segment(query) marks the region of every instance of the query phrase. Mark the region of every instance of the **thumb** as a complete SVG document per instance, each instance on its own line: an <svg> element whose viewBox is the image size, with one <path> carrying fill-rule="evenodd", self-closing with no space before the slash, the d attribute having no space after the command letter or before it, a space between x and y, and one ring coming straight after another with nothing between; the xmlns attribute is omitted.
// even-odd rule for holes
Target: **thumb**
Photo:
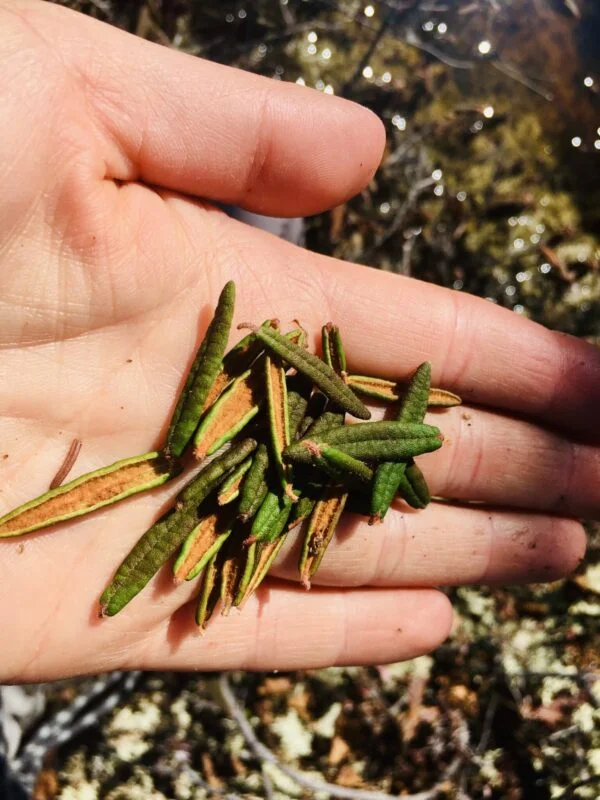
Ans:
<svg viewBox="0 0 600 800"><path fill-rule="evenodd" d="M61 58L81 76L86 106L96 122L105 146L106 177L126 181L137 180L212 200L233 203L255 212L280 216L306 216L345 201L366 185L379 164L384 144L384 127L373 113L353 103L293 84L284 83L201 60L143 40L69 10L47 3L24 4L24 13L60 51Z"/></svg>

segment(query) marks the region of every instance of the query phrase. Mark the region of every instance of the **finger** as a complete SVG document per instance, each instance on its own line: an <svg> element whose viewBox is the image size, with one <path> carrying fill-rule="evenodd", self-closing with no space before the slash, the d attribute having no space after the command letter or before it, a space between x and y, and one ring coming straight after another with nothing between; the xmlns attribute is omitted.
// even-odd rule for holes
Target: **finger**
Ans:
<svg viewBox="0 0 600 800"><path fill-rule="evenodd" d="M400 504L389 510L382 524L370 527L364 518L349 514L343 515L314 581L317 585L356 586L430 586L476 584L513 584L556 580L575 570L585 553L586 537L582 526L574 520L531 514L506 512L495 509L471 508L434 503L423 512L416 512ZM298 563L304 533L291 535L272 573L290 580L298 580Z"/></svg>
<svg viewBox="0 0 600 800"><path fill-rule="evenodd" d="M241 281L240 295L259 320L272 314L276 298L277 315L283 320L298 318L315 334L329 318L340 326L347 352L350 371L406 379L421 361L432 361L434 383L459 393L466 401L523 413L598 440L600 433L600 349L574 337L558 334L482 299L404 277L361 267L307 252L255 230L243 231L238 222L221 220L221 236L236 238L236 252L230 254L229 268L249 277ZM260 251L260 273L253 267Z"/></svg>
<svg viewBox="0 0 600 800"><path fill-rule="evenodd" d="M457 407L441 413L428 414L427 421L440 427L444 435L444 445L435 453L418 460L434 495L461 500L470 500L594 519L600 517L600 448L572 441L529 422L475 408Z"/></svg>
<svg viewBox="0 0 600 800"><path fill-rule="evenodd" d="M143 40L67 10L40 4L23 8L28 24L41 28L70 68L70 78L84 94L82 99L100 134L107 177L123 181L137 180L209 199L234 203L260 213L290 216L311 214L354 196L369 180L379 163L384 145L384 128L374 114L350 102L289 83L276 81L204 61Z"/></svg>
<svg viewBox="0 0 600 800"><path fill-rule="evenodd" d="M343 267L334 260L322 264L327 302L346 338L351 370L393 377L407 377L421 361L431 360L435 384L456 391L468 402L502 408L530 415L597 440L600 435L600 419L597 412L600 402L600 350L584 341L552 331L480 298L383 272L372 273L358 267Z"/></svg>
<svg viewBox="0 0 600 800"><path fill-rule="evenodd" d="M335 665L386 663L415 657L436 647L447 637L451 623L451 606L446 596L433 590L417 589L399 591L362 589L347 591L319 589L308 592L291 584L270 580L246 604L242 613L233 612L227 617L217 617L210 622L205 636L200 638L195 630L193 607L186 605L154 632L140 652L132 645L125 666L155 669L284 669L313 668Z"/></svg>

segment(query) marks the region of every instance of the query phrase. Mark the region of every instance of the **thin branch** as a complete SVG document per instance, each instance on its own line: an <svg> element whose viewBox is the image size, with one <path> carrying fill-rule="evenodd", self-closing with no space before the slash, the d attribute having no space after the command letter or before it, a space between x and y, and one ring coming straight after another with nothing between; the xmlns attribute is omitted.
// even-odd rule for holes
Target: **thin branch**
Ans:
<svg viewBox="0 0 600 800"><path fill-rule="evenodd" d="M290 26L295 23L295 16L293 12L289 6L287 0L279 0L279 3L281 15L286 25Z"/></svg>
<svg viewBox="0 0 600 800"><path fill-rule="evenodd" d="M383 18L369 46L355 69L353 74L349 80L345 82L341 92L342 95L347 95L363 72L384 35L391 26L397 24L403 13L411 10L414 6L414 0L409 0L408 3L393 5L387 5L387 12Z"/></svg>
<svg viewBox="0 0 600 800"><path fill-rule="evenodd" d="M188 765L186 765L181 769L180 774L184 774L186 778L190 783L203 789L209 794L217 795L224 800L245 800L242 796L219 787L211 786L209 783L199 776L199 774Z"/></svg>
<svg viewBox="0 0 600 800"><path fill-rule="evenodd" d="M499 60L490 60L490 64L497 70L524 86L549 102L553 100L554 95L544 89L532 80L522 73L515 67Z"/></svg>
<svg viewBox="0 0 600 800"><path fill-rule="evenodd" d="M574 796L574 792L580 788L600 783L600 775L595 775L571 785L561 797L565 800Z"/></svg>
<svg viewBox="0 0 600 800"><path fill-rule="evenodd" d="M476 62L471 60L459 59L451 56L443 52L434 45L424 42L416 33L413 29L407 29L404 36L404 41L408 44L432 56L443 63L452 68L469 70L475 68Z"/></svg>
<svg viewBox="0 0 600 800"><path fill-rule="evenodd" d="M302 772L291 767L280 761L275 754L259 741L236 698L232 690L227 676L223 673L219 678L219 687L224 704L229 714L238 725L249 747L260 761L270 763L300 786L313 792L325 793L342 800L397 800L397 796L391 795L384 792L372 791L348 788L322 781L314 780ZM461 759L455 759L447 769L443 779L429 790L409 795L403 795L403 800L432 800L443 790L447 787L447 782L457 771L461 763Z"/></svg>
<svg viewBox="0 0 600 800"><path fill-rule="evenodd" d="M491 734L494 717L499 704L499 695L495 692L494 692L488 705L484 717L482 734L475 752L479 754L483 753L487 748Z"/></svg>
<svg viewBox="0 0 600 800"><path fill-rule="evenodd" d="M372 257L391 237L395 235L405 222L410 211L414 209L416 201L422 193L437 182L431 178L426 178L421 180L416 181L411 187L407 197L404 202L399 208L393 221L368 249L360 254L356 259L362 261L369 261Z"/></svg>
<svg viewBox="0 0 600 800"><path fill-rule="evenodd" d="M97 8L99 10L106 15L108 19L113 20L113 11L110 3L105 0L89 0L90 4Z"/></svg>

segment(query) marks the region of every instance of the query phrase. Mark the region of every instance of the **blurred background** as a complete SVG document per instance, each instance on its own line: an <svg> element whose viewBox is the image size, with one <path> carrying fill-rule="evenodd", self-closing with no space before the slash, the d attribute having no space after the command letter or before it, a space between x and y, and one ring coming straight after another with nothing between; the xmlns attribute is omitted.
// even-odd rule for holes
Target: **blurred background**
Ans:
<svg viewBox="0 0 600 800"><path fill-rule="evenodd" d="M600 342L600 4L595 0L127 0L62 1L66 5L169 47L355 100L372 108L386 123L388 142L382 166L368 188L346 204L303 223L307 248L477 294L550 327ZM591 525L588 558L574 577L550 585L495 589L466 588L450 591L457 617L451 638L431 656L390 666L281 673L115 675L43 686L45 739L28 732L21 743L21 775L38 800L237 798L348 798L371 800L395 797L524 800L600 797L600 532ZM316 793L320 780L336 785Z"/></svg>

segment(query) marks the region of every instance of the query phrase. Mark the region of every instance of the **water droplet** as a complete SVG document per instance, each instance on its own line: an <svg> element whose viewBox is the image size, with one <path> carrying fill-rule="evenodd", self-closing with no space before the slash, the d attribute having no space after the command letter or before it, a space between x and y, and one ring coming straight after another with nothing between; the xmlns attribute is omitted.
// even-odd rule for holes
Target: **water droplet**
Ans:
<svg viewBox="0 0 600 800"><path fill-rule="evenodd" d="M332 52L329 48L324 48L321 54L321 56L324 60L328 60L331 58Z"/></svg>
<svg viewBox="0 0 600 800"><path fill-rule="evenodd" d="M584 85L588 88L589 88L593 87L594 83L594 79L590 76L586 76L584 79Z"/></svg>
<svg viewBox="0 0 600 800"><path fill-rule="evenodd" d="M362 72L363 77L369 79L373 77L373 70L371 66L367 65L368 66L365 66Z"/></svg>
<svg viewBox="0 0 600 800"><path fill-rule="evenodd" d="M489 54L491 52L492 48L491 42L488 40L481 40L478 45L478 50L480 54L485 55Z"/></svg>
<svg viewBox="0 0 600 800"><path fill-rule="evenodd" d="M443 173L441 169L436 169L432 172L431 176L434 181L440 181L443 175Z"/></svg>
<svg viewBox="0 0 600 800"><path fill-rule="evenodd" d="M366 17L370 18L374 16L375 12L375 8L371 5L367 5L364 9L363 13Z"/></svg>
<svg viewBox="0 0 600 800"><path fill-rule="evenodd" d="M245 9L240 9L238 12L238 17L241 19L245 19L247 15L247 13Z"/></svg>
<svg viewBox="0 0 600 800"><path fill-rule="evenodd" d="M463 202L465 201L467 197L467 193L464 191L459 191L456 196L456 197L459 202Z"/></svg>
<svg viewBox="0 0 600 800"><path fill-rule="evenodd" d="M395 114L392 118L392 124L397 128L403 132L406 128L406 119L399 114Z"/></svg>
<svg viewBox="0 0 600 800"><path fill-rule="evenodd" d="M448 29L448 25L444 22L442 22L438 24L437 29L438 33L442 35L446 33Z"/></svg>
<svg viewBox="0 0 600 800"><path fill-rule="evenodd" d="M307 48L307 53L310 55L314 55L317 53L317 49L316 45L312 44L309 44Z"/></svg>
<svg viewBox="0 0 600 800"><path fill-rule="evenodd" d="M389 202L382 202L379 207L379 209L380 213L385 215L389 213L391 209L391 206Z"/></svg>
<svg viewBox="0 0 600 800"><path fill-rule="evenodd" d="M514 285L510 285L506 287L505 292L507 296L511 297L515 295L516 291L516 287Z"/></svg>
<svg viewBox="0 0 600 800"><path fill-rule="evenodd" d="M318 39L318 35L316 32L312 31L308 33L307 38L310 44L311 43L316 43Z"/></svg>
<svg viewBox="0 0 600 800"><path fill-rule="evenodd" d="M326 94L333 95L334 93L334 89L332 85L328 84L327 84L324 89L324 91Z"/></svg>
<svg viewBox="0 0 600 800"><path fill-rule="evenodd" d="M439 184L434 187L434 194L438 197L439 197L443 196L444 192L444 186L440 184Z"/></svg>
<svg viewBox="0 0 600 800"><path fill-rule="evenodd" d="M296 79L296 84L303 86L304 86L306 85L305 81L303 77L300 77Z"/></svg>
<svg viewBox="0 0 600 800"><path fill-rule="evenodd" d="M392 78L391 72L387 71L382 74L381 78L384 83L390 83Z"/></svg>
<svg viewBox="0 0 600 800"><path fill-rule="evenodd" d="M479 120L472 125L470 129L472 133L476 133L482 130L483 126L483 121Z"/></svg>
<svg viewBox="0 0 600 800"><path fill-rule="evenodd" d="M228 13L225 18L226 22L230 23L234 21L234 16L232 13Z"/></svg>
<svg viewBox="0 0 600 800"><path fill-rule="evenodd" d="M532 274L528 271L521 271L516 274L516 278L517 282L521 283L526 281L530 279L531 275Z"/></svg>
<svg viewBox="0 0 600 800"><path fill-rule="evenodd" d="M495 111L494 112L494 107L490 105L487 105L483 110L483 115L488 119L489 119L493 118Z"/></svg>
<svg viewBox="0 0 600 800"><path fill-rule="evenodd" d="M522 238L518 238L514 240L513 245L514 249L518 250L523 249L525 243L523 239Z"/></svg>
<svg viewBox="0 0 600 800"><path fill-rule="evenodd" d="M595 140L594 145L595 149L600 150L600 139L596 139L598 140Z"/></svg>
<svg viewBox="0 0 600 800"><path fill-rule="evenodd" d="M523 314L525 310L524 306L520 304L515 304L514 308L513 306L513 311L518 314Z"/></svg>
<svg viewBox="0 0 600 800"><path fill-rule="evenodd" d="M422 28L424 31L429 32L433 31L435 26L434 25L433 21L430 20L423 23Z"/></svg>
<svg viewBox="0 0 600 800"><path fill-rule="evenodd" d="M463 288L464 284L463 280L459 279L458 279L453 282L453 288L456 290L460 290Z"/></svg>
<svg viewBox="0 0 600 800"><path fill-rule="evenodd" d="M551 270L551 265L548 263L542 263L539 267L539 271L543 274L548 274Z"/></svg>
<svg viewBox="0 0 600 800"><path fill-rule="evenodd" d="M571 143L573 147L577 148L581 146L582 142L582 141L581 137L577 136L576 136L572 138Z"/></svg>

